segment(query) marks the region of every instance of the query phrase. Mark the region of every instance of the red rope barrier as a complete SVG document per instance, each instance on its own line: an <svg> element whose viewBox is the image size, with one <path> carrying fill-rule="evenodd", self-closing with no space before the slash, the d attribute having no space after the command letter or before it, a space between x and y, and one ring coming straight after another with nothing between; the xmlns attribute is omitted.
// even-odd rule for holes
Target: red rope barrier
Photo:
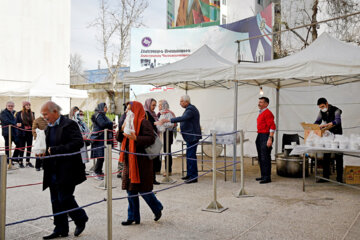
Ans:
<svg viewBox="0 0 360 240"><path fill-rule="evenodd" d="M96 139L85 139L83 140L96 141L101 141L106 142L104 141L106 140ZM105 141L113 141L113 139L109 139L107 140Z"/></svg>
<svg viewBox="0 0 360 240"><path fill-rule="evenodd" d="M11 126L20 130L25 131L32 132L32 128L31 130L27 130L13 125Z"/></svg>
<svg viewBox="0 0 360 240"><path fill-rule="evenodd" d="M6 151L10 150L14 151L12 150L20 150L33 147L34 146L26 146L28 147L14 148L11 149L2 147L1 146L0 151L2 151L6 150Z"/></svg>
<svg viewBox="0 0 360 240"><path fill-rule="evenodd" d="M7 189L16 188L30 186L39 185L43 183L44 182L38 182L40 183L35 183L29 184L19 185L7 187ZM89 176L86 177L89 178L100 177L98 176L102 177L106 176L106 174L103 175ZM124 171L122 169L121 171L113 172L112 175L115 174L117 174Z"/></svg>

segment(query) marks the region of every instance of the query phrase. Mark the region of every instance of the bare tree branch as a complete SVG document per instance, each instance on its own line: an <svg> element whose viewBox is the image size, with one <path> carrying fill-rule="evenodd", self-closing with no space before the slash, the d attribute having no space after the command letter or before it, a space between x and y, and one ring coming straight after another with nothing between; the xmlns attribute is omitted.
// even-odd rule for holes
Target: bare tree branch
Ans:
<svg viewBox="0 0 360 240"><path fill-rule="evenodd" d="M99 0L99 15L90 26L98 29L101 36L99 39L103 52L103 56L107 65L109 73L111 77L112 87L111 91L116 92L115 88L120 69L128 59L130 40L131 28L141 26L142 24L142 15L144 11L149 5L148 0L118 0L110 2L107 0ZM110 105L110 109L113 113L116 109L115 98L115 94L109 94L108 89L107 91L111 101Z"/></svg>
<svg viewBox="0 0 360 240"><path fill-rule="evenodd" d="M76 53L74 54L70 54L70 73L73 74L81 74L81 73L83 70L83 61L81 57L82 56Z"/></svg>

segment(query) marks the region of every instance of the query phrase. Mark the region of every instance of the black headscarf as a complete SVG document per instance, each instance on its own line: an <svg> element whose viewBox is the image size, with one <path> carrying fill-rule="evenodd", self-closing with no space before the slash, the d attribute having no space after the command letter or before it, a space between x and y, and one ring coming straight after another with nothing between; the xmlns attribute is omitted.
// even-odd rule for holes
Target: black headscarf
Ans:
<svg viewBox="0 0 360 240"><path fill-rule="evenodd" d="M102 113L103 114L105 114L104 109L107 106L106 103L100 103L95 109L95 113L92 115L91 120L94 122L98 115Z"/></svg>

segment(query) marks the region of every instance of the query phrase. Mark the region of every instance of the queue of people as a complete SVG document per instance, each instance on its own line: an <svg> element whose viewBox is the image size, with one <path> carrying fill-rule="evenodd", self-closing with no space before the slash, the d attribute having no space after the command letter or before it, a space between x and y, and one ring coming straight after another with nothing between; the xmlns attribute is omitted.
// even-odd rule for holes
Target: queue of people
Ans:
<svg viewBox="0 0 360 240"><path fill-rule="evenodd" d="M12 157L20 157L16 162L18 163L20 168L24 168L25 166L30 168L34 167L30 160L31 151L33 139L33 135L32 131L33 123L35 119L35 114L31 110L31 104L27 101L23 101L22 106L22 110L18 112L14 111L15 103L9 100L6 104L6 108L1 112L0 117L2 128L3 126L2 132L5 142L5 151L8 158L10 151L9 152L10 141L15 144L15 149ZM23 164L23 158L26 151L26 165ZM8 126L11 125L11 140L9 140L10 137L9 128L4 126Z"/></svg>

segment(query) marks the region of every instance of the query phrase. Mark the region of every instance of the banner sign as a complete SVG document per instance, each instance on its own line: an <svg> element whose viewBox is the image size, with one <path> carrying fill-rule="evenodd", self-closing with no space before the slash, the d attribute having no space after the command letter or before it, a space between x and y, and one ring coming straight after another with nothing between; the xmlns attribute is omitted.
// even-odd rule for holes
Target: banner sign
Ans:
<svg viewBox="0 0 360 240"><path fill-rule="evenodd" d="M203 28L192 28L167 30L157 29L144 29L134 28L131 32L131 45L130 68L131 72L143 70L149 68L153 68L172 63L188 56L201 47L206 44L212 49L224 58L236 64L238 59L237 52L238 45L234 42L237 40L246 39L255 36L272 33L273 19L273 9L272 4L256 16L232 23L219 26L214 26ZM267 36L240 43L240 60L260 62L272 59L272 34Z"/></svg>

